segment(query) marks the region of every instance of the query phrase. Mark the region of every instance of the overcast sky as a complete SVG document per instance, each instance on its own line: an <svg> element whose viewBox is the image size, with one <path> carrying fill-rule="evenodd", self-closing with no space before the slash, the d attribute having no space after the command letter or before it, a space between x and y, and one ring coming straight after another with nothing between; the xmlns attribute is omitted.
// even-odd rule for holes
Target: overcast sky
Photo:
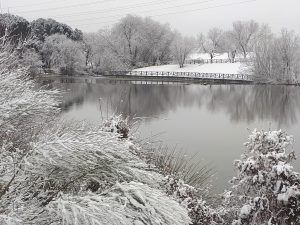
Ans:
<svg viewBox="0 0 300 225"><path fill-rule="evenodd" d="M246 20L253 19L261 23L269 23L275 32L279 31L283 26L294 30L300 35L300 0L199 0L0 0L1 4L2 12L8 12L19 15L31 20L41 17L46 18L53 18L59 21L87 32L96 31L102 28L108 27L127 14L132 14L142 16L148 16L163 23L169 23L171 27L178 30L187 35L195 35L201 32L206 32L209 28L217 26L223 29L230 29L232 22L236 20Z"/></svg>

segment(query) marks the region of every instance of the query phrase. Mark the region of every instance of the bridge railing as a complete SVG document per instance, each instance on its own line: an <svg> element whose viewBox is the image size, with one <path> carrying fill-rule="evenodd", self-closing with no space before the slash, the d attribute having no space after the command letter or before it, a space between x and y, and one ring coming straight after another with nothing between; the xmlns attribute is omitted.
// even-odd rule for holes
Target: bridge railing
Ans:
<svg viewBox="0 0 300 225"><path fill-rule="evenodd" d="M229 63L248 62L251 60L247 58L246 59L244 58L238 58L234 59L234 61L231 60L233 59L228 59L228 58L226 59L190 59L186 60L185 64L202 64L219 63Z"/></svg>
<svg viewBox="0 0 300 225"><path fill-rule="evenodd" d="M175 78L196 79L202 79L223 80L227 80L246 81L253 81L253 79L251 75L245 74L233 74L215 73L211 73L189 72L179 72L157 71L109 71L104 73L105 76L110 76L135 77L133 76L140 77L166 77Z"/></svg>

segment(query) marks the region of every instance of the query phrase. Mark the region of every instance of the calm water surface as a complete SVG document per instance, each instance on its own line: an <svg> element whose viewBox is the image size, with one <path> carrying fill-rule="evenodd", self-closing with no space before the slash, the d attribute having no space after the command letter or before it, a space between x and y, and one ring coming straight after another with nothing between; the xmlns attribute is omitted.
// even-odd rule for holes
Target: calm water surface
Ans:
<svg viewBox="0 0 300 225"><path fill-rule="evenodd" d="M249 132L255 128L262 129L282 129L295 136L294 148L298 156L300 151L300 88L289 86L263 86L229 85L202 85L194 84L190 85L178 84L139 84L128 82L86 79L88 80L57 79L50 82L50 86L64 91L62 108L64 118L96 122L101 121L101 117L111 113L112 111L130 116L143 118L139 132L142 137L149 137L156 134L155 138L172 147L176 146L191 155L198 153L204 162L211 163L217 173L213 181L214 192L220 192L228 185L228 181L234 174L232 164L233 160L239 158L244 149L243 144L247 139ZM300 170L300 159L295 165L296 170ZM49 83L48 79L45 83Z"/></svg>

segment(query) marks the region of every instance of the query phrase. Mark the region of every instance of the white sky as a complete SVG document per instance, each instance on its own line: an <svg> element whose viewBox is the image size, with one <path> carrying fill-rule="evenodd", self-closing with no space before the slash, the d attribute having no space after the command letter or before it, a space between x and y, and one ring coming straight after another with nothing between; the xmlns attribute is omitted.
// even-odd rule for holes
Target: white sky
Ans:
<svg viewBox="0 0 300 225"><path fill-rule="evenodd" d="M283 26L296 31L300 35L300 0L199 0L42 0L0 0L1 4L2 12L8 12L19 15L29 20L32 20L40 17L47 18L53 18L59 21L87 32L96 31L102 28L110 26L128 13L141 16L149 16L163 23L169 23L171 27L176 29L187 35L196 35L200 32L205 32L210 28L216 26L225 29L230 29L232 22L236 20L246 20L253 19L261 23L269 23L275 32L279 31Z"/></svg>

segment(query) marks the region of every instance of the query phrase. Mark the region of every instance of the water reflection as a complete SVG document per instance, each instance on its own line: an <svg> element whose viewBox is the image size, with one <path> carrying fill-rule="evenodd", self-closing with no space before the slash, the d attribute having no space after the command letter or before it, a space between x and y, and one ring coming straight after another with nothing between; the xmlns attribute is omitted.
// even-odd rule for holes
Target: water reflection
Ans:
<svg viewBox="0 0 300 225"><path fill-rule="evenodd" d="M296 140L300 139L300 127L297 120L300 115L300 88L289 86L257 86L235 85L214 85L210 86L173 84L165 85L144 85L127 82L87 79L43 80L49 87L63 90L63 100L61 106L63 111L62 116L67 119L85 119L92 122L101 120L101 115L110 114L109 109L117 113L122 113L130 117L142 117L147 118L140 128L141 136L149 137L164 131L164 135L157 137L164 143L172 146L177 145L192 155L199 153L204 160L214 165L218 174L215 184L216 192L221 192L233 175L232 164L233 160L239 158L243 150L242 143L244 143L249 133L247 129L261 128L268 129L281 128L294 135ZM300 148L300 142L296 142L294 146L296 151ZM294 167L300 169L300 165Z"/></svg>
<svg viewBox="0 0 300 225"><path fill-rule="evenodd" d="M178 84L170 85L140 85L132 84L128 82L106 81L101 80L93 83L80 80L76 82L75 80L64 79L54 82L50 82L51 87L60 89L64 91L63 102L61 106L62 110L66 112L70 111L74 106L78 107L86 101L101 104L105 107L109 106L116 112L132 117L145 117L150 120L173 111L180 107L190 107L195 105L198 107L204 107L212 113L223 111L233 122L245 122L250 123L257 120L268 120L279 127L283 126L288 127L292 124L297 123L300 109L300 88L292 86L273 86L263 85L259 86L237 85L215 85L211 86L193 85L182 85Z"/></svg>
<svg viewBox="0 0 300 225"><path fill-rule="evenodd" d="M279 127L283 126L288 127L292 124L296 124L300 106L300 90L298 87L284 86L268 86L263 85L259 86L224 86L214 87L206 92L207 108L213 112L218 110L222 110L228 114L231 120L238 122L245 121L249 123L258 120L264 120L273 121Z"/></svg>

